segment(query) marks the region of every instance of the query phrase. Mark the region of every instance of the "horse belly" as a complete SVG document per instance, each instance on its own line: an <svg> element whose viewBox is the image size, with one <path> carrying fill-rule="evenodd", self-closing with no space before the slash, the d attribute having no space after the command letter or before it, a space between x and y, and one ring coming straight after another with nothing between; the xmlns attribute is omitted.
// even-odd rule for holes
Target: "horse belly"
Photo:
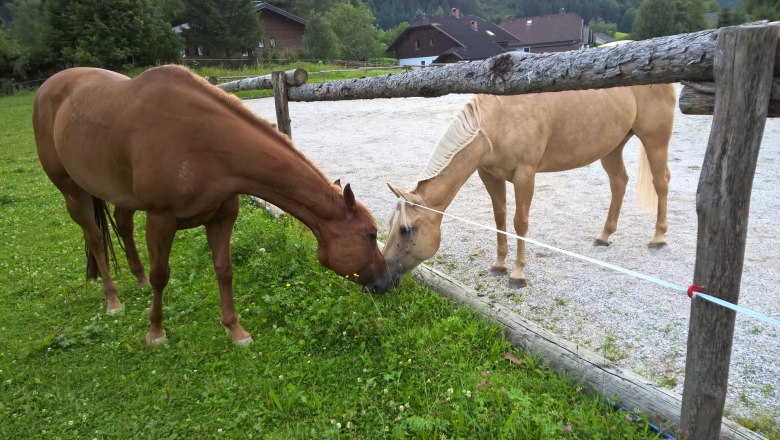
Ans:
<svg viewBox="0 0 780 440"><path fill-rule="evenodd" d="M61 162L69 177L88 193L112 204L128 209L140 209L140 204L133 193L131 171L129 167L120 165L123 161L117 155L109 133L99 127L85 125L76 123L62 129L58 137L55 133L55 147Z"/></svg>

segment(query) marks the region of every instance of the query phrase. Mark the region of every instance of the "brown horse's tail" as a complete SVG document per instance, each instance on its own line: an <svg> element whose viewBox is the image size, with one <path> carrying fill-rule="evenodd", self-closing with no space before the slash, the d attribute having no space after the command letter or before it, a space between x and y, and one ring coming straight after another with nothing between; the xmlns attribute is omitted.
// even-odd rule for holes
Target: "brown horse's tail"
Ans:
<svg viewBox="0 0 780 440"><path fill-rule="evenodd" d="M116 224L107 204L101 199L93 196L93 204L95 220L103 239L103 249L106 265L110 267L112 262L116 273L119 268L115 254L110 230L113 229L115 235L118 235ZM98 267L95 255L89 249L85 242L85 246L87 262L86 273L87 280L96 279L99 275ZM121 241L120 242L120 248L123 248Z"/></svg>
<svg viewBox="0 0 780 440"><path fill-rule="evenodd" d="M656 209L658 204L658 198L652 180L652 173L650 167L649 162L645 148L640 140L638 151L638 171L636 193L637 200L640 207L648 211Z"/></svg>

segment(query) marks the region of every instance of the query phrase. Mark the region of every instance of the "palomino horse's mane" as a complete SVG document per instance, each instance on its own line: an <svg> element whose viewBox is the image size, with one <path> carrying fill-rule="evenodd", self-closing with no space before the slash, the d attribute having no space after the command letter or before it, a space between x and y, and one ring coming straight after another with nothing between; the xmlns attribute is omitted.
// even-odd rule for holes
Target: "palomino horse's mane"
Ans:
<svg viewBox="0 0 780 440"><path fill-rule="evenodd" d="M419 177L419 181L425 181L437 176L450 164L454 156L466 147L478 136L480 132L484 133L480 124L480 111L481 101L479 95L475 95L458 112L453 118L439 141L430 158L423 172Z"/></svg>
<svg viewBox="0 0 780 440"><path fill-rule="evenodd" d="M146 71L151 73L159 69L166 68L166 72L173 72L178 71L193 79L200 87L204 91L211 94L227 104L235 110L237 114L249 122L258 126L263 129L276 133L281 141L286 146L298 156L300 160L304 162L319 173L322 179L329 183L330 181L322 170L296 147L288 136L282 132L273 124L265 119L260 117L248 109L243 103L241 99L218 88L209 83L206 79L199 76L186 67L178 65L171 64L150 69Z"/></svg>

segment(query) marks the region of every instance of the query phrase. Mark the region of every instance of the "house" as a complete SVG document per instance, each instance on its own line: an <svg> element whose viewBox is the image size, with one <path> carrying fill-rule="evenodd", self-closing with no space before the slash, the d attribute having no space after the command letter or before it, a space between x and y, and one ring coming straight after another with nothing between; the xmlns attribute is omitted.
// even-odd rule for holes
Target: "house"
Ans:
<svg viewBox="0 0 780 440"><path fill-rule="evenodd" d="M399 60L399 65L422 66L438 63L446 63L482 59L506 52L519 42L516 38L495 24L477 16L461 14L459 8L453 8L449 16L438 16L424 17L403 31L389 47L387 52L394 52Z"/></svg>
<svg viewBox="0 0 780 440"><path fill-rule="evenodd" d="M504 29L519 40L521 44L514 50L534 53L545 52L559 52L571 50L576 50L592 46L594 42L593 34L585 24L583 19L576 13L567 13L562 9L559 13L541 16L525 17L503 22L499 25Z"/></svg>
<svg viewBox="0 0 780 440"><path fill-rule="evenodd" d="M258 47L253 51L256 58L262 58L272 50L275 56L283 56L290 53L299 51L304 48L304 32L308 21L304 19L265 2L255 1L254 8L264 35L258 43ZM204 56L203 48L186 42L185 47L182 51L182 58L191 57L195 58ZM179 35L185 34L190 27L189 23L184 23L172 28L173 32ZM244 60L248 59L250 53L243 53Z"/></svg>
<svg viewBox="0 0 780 440"><path fill-rule="evenodd" d="M261 58L265 56L268 52L272 51L278 56L300 51L304 48L304 32L307 24L306 20L280 8L274 6L266 2L255 1L254 6L263 31L263 37L259 43L255 53L256 57Z"/></svg>

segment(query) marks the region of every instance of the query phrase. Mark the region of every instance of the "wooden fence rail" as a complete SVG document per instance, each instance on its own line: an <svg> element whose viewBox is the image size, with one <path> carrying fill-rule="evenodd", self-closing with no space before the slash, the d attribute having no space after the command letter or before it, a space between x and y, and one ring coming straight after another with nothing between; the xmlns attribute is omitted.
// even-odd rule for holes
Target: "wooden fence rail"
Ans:
<svg viewBox="0 0 780 440"><path fill-rule="evenodd" d="M694 281L705 287L708 294L733 303L737 303L743 263L750 192L765 121L774 94L780 70L777 39L780 35L780 24L764 23L657 38L597 49L545 54L505 53L488 59L379 77L344 80L294 86L279 80L266 88L275 87L279 128L290 134L287 100L300 101L344 100L404 97L431 97L454 93L518 94L687 81L715 81L712 103L704 106L714 110L715 116L697 193L698 240ZM671 420L680 422L674 431L689 439L762 438L749 430L734 427L723 417L735 318L734 312L696 298L691 308L685 382L682 403L671 408L681 408L679 417L644 408L649 421L662 425ZM546 343L545 348L537 347L536 352L549 352L551 367L589 382L587 373L577 370L576 362L557 362L572 354ZM599 388L600 393L626 401L635 401L640 388L621 386L617 380L617 386ZM650 393L645 399L669 400L667 395ZM524 341L539 340L528 336Z"/></svg>

